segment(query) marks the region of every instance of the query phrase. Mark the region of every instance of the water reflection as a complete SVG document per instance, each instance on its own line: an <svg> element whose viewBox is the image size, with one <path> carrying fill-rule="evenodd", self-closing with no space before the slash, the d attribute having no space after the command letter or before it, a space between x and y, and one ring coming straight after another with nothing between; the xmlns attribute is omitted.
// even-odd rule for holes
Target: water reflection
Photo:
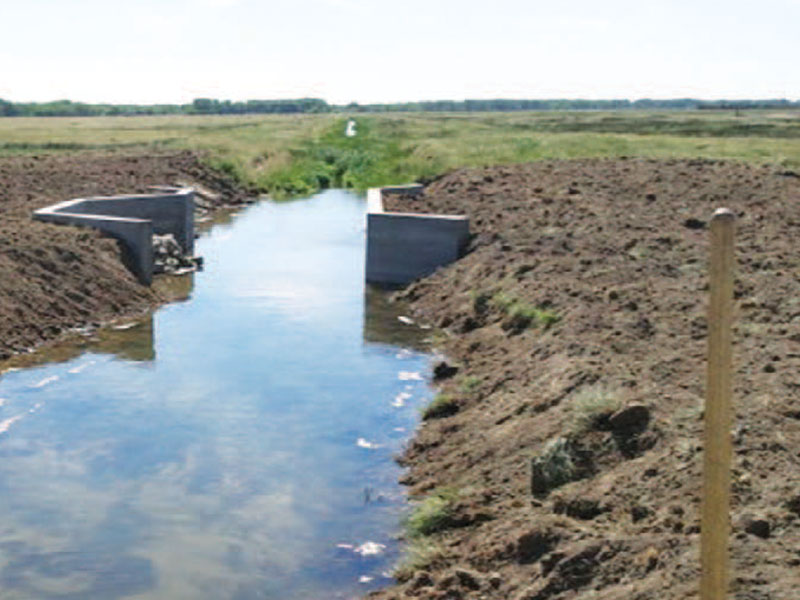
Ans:
<svg viewBox="0 0 800 600"><path fill-rule="evenodd" d="M6 373L0 379L0 579L4 598L349 598L382 584L399 551L394 535L404 498L396 482L400 472L392 460L417 422L417 408L430 393L422 376L429 367L420 342L400 337L424 333L399 321L380 297L363 290L363 199L343 192L329 192L304 203L256 205L233 219L233 226L212 230L197 243L207 269L181 285L188 301L166 306L150 318L92 334L68 361Z"/></svg>
<svg viewBox="0 0 800 600"><path fill-rule="evenodd" d="M364 319L364 340L368 342L395 345L422 351L430 351L430 331L421 327L407 316L405 305L391 301L391 292L377 287L367 286L364 299L365 304Z"/></svg>
<svg viewBox="0 0 800 600"><path fill-rule="evenodd" d="M3 362L0 372L70 361L88 352L116 355L119 359L144 362L155 360L154 320L152 313L147 313L137 318L125 320L103 327L90 326L74 331L63 340L45 347L34 353L15 356ZM81 370L85 367L72 367Z"/></svg>

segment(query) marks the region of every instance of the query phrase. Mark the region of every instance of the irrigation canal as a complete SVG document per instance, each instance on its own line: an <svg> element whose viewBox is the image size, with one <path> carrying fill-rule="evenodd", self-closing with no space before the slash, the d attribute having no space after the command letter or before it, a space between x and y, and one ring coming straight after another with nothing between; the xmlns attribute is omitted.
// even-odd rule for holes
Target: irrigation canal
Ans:
<svg viewBox="0 0 800 600"><path fill-rule="evenodd" d="M196 275L188 301L166 305L148 318L105 333L102 342L70 359L6 373L0 377L0 595L3 599L151 599L351 598L385 583L399 552L396 536L405 500L397 481L399 469L392 460L416 426L417 408L431 396L425 376L431 357L417 349L422 331L402 323L381 295L364 289L364 198L334 189L304 201L256 204L212 228L198 241L197 252L205 257L205 271Z"/></svg>

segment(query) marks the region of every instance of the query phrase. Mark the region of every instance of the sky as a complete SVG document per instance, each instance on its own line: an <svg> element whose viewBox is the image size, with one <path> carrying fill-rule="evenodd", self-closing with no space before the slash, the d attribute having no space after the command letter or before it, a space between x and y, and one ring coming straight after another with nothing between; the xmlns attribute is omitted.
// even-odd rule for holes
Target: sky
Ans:
<svg viewBox="0 0 800 600"><path fill-rule="evenodd" d="M800 0L671 0L605 0L488 0L283 0L0 0L0 98L17 102L65 99L87 102L136 103L185 103L199 97L239 100L315 97L339 104L446 99L517 98L779 98L800 99L800 33Z"/></svg>

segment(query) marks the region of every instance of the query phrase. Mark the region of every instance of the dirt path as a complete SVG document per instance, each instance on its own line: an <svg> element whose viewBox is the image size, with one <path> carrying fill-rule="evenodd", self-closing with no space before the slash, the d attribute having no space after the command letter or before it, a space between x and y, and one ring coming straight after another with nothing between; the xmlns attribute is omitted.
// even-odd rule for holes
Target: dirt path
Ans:
<svg viewBox="0 0 800 600"><path fill-rule="evenodd" d="M242 203L246 197L245 192L202 165L194 154L184 152L151 156L88 155L15 157L0 159L0 361L54 339L70 329L144 311L163 301L156 292L139 284L121 263L118 243L92 230L57 226L32 221L31 213L36 209L58 201L87 196L147 192L147 186L182 182L199 184L219 194L206 202L207 206Z"/></svg>
<svg viewBox="0 0 800 600"><path fill-rule="evenodd" d="M470 253L459 262L408 288L399 296L411 301L418 322L442 328L441 343L459 372L440 383L448 408L425 422L402 459L410 467L404 481L417 498L440 494L450 509L436 532L413 543L423 556L404 572L401 585L375 594L374 598L669 599L697 597L702 414L706 339L708 220L715 207L728 206L738 215L735 358L736 415L732 597L742 600L796 598L800 583L800 267L796 239L800 223L800 177L779 169L709 161L656 161L631 159L554 162L453 172L429 184L420 200L398 198L396 208L469 214L476 236Z"/></svg>

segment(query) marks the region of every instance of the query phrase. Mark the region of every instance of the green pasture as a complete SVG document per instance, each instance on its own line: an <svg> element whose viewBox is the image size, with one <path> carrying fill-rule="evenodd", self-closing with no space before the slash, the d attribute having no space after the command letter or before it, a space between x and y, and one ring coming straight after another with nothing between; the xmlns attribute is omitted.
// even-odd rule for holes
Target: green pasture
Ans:
<svg viewBox="0 0 800 600"><path fill-rule="evenodd" d="M535 112L493 113L403 113L355 114L357 135L351 139L344 136L348 114L321 114L230 116L62 117L0 118L0 155L75 152L132 152L189 149L200 151L210 163L279 198L327 187L363 188L429 178L457 167L517 163L537 160L588 157L670 157L729 159L772 164L791 169L800 168L800 114L796 111L701 111Z"/></svg>

